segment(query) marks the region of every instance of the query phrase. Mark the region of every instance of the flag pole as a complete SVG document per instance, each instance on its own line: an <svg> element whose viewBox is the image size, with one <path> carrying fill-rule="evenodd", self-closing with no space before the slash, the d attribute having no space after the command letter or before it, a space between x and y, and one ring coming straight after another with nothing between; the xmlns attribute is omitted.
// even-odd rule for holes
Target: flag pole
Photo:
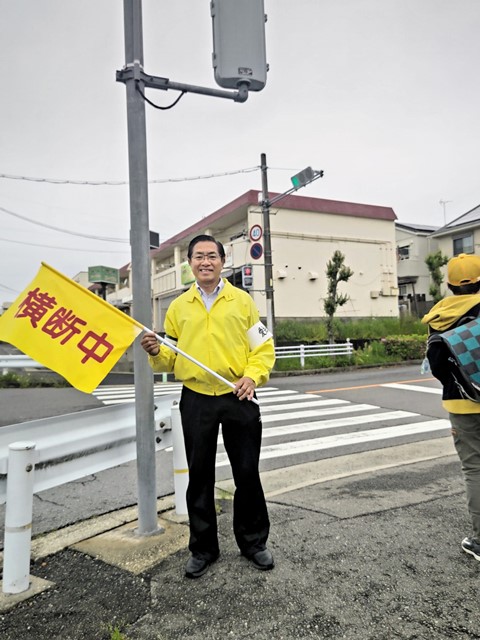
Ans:
<svg viewBox="0 0 480 640"><path fill-rule="evenodd" d="M154 334L158 341L172 350L177 354L181 355L206 371L231 388L235 390L235 384L229 381L213 370L207 366L183 351L161 336L150 329L143 327L144 331ZM257 399L253 397L251 401L258 405L260 404Z"/></svg>

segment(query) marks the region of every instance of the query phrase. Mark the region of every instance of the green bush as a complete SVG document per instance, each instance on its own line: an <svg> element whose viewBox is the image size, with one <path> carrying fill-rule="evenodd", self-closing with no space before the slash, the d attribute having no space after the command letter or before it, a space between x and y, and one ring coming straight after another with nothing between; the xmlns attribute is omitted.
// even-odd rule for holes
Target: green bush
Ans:
<svg viewBox="0 0 480 640"><path fill-rule="evenodd" d="M0 374L0 388L36 388L67 387L71 386L66 380L56 375L32 373L34 374L19 374L12 372L8 372L5 374Z"/></svg>
<svg viewBox="0 0 480 640"><path fill-rule="evenodd" d="M426 347L426 336L420 335L411 335L409 336L393 336L383 339L383 343L385 348L385 353L396 358L400 361L420 359L424 358Z"/></svg>

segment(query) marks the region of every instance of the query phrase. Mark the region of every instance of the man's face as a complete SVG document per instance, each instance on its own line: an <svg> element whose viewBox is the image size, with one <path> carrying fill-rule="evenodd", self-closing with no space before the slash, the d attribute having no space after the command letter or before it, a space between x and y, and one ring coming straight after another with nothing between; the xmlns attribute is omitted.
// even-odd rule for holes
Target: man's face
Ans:
<svg viewBox="0 0 480 640"><path fill-rule="evenodd" d="M206 290L215 288L219 281L224 262L224 258L220 258L217 246L213 241L201 241L194 245L191 259L188 260L194 275L199 285Z"/></svg>

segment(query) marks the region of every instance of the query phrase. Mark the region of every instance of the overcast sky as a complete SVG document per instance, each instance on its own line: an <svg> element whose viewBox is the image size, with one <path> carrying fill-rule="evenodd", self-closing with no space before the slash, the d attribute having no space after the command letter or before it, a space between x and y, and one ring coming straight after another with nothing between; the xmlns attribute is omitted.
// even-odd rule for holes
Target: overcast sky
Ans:
<svg viewBox="0 0 480 640"><path fill-rule="evenodd" d="M267 53L270 69L265 90L251 95L246 103L190 94L183 97L175 108L163 112L147 106L148 171L150 226L165 240L250 189L262 189L259 171L195 180L181 179L234 172L259 166L261 152L267 155L270 191L282 192L290 188L290 176L309 165L326 173L323 178L297 193L304 195L392 207L400 221L441 226L480 204L479 162L480 138L480 84L477 77L480 58L480 0L265 0ZM1 96L0 105L0 174L24 179L0 178L0 302L11 300L30 282L43 260L71 277L93 265L120 267L129 261L129 201L127 185L55 184L47 181L96 182L128 182L128 161L125 86L115 81L115 71L125 65L122 0L0 0ZM212 37L209 0L143 0L145 70L152 75L168 77L173 81L215 87L211 63ZM148 98L164 106L172 103L178 93L149 90Z"/></svg>

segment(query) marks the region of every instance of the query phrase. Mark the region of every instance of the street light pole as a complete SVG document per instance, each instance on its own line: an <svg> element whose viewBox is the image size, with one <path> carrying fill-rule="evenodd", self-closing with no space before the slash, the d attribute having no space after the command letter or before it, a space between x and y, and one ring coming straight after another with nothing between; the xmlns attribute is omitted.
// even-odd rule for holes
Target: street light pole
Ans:
<svg viewBox="0 0 480 640"><path fill-rule="evenodd" d="M148 188L145 103L136 86L137 81L142 86L141 73L143 61L142 7L141 0L124 0L125 42L126 67L133 70L131 77L125 79L127 102L128 149L129 161L131 248L133 314L137 321L148 328L152 325L151 299L151 273L149 249L150 245L148 211ZM138 534L146 535L159 531L156 500L155 441L153 375L144 352L139 342L134 342L134 372L136 428L138 512Z"/></svg>
<svg viewBox="0 0 480 640"><path fill-rule="evenodd" d="M262 207L264 234L264 264L265 282L266 304L266 311L267 327L273 336L275 336L274 327L275 323L274 304L273 278L272 267L271 235L270 230L270 203L268 189L266 154L262 153L261 158L262 192Z"/></svg>

